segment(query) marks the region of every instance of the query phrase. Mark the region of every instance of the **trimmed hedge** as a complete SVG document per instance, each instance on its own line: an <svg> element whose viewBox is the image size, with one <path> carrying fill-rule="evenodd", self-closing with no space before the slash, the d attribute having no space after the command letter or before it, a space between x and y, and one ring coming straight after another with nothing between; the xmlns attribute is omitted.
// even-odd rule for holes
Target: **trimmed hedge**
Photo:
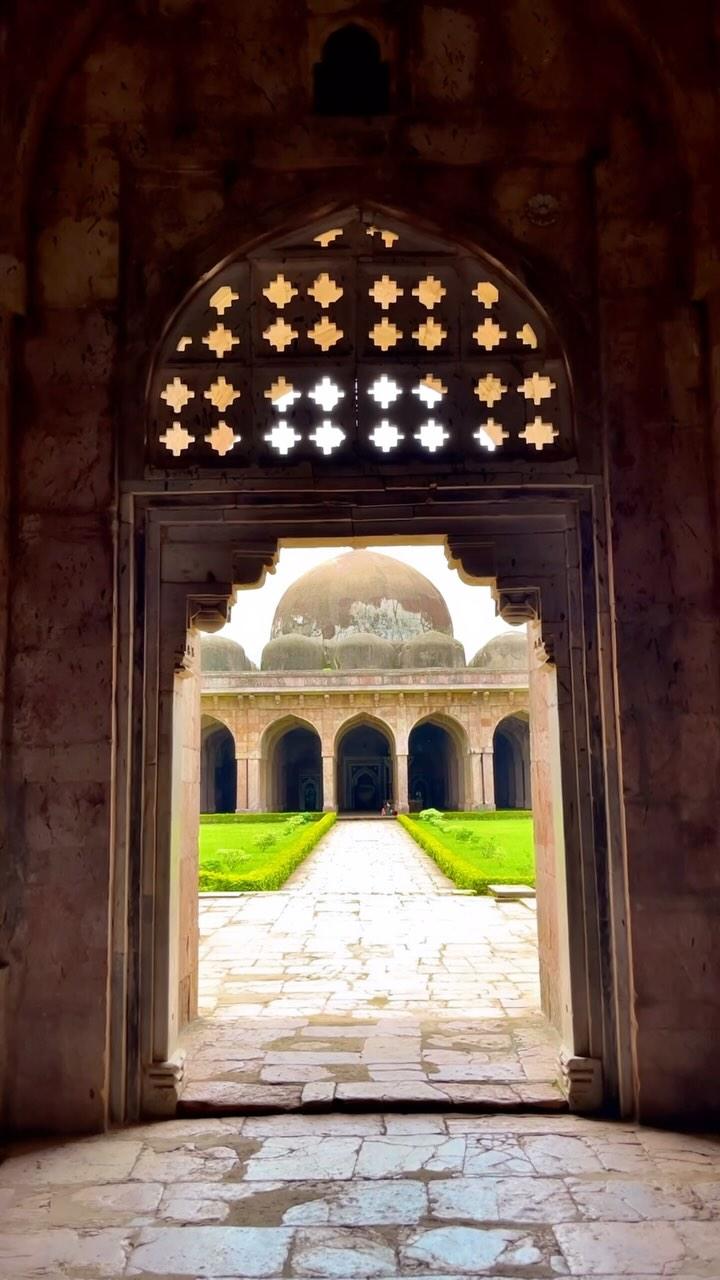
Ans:
<svg viewBox="0 0 720 1280"><path fill-rule="evenodd" d="M442 816L443 820L458 820L487 821L492 822L498 819L507 820L526 820L532 816L532 810L516 809L511 810L453 811L444 812ZM412 815L418 817L421 815Z"/></svg>
<svg viewBox="0 0 720 1280"><path fill-rule="evenodd" d="M277 813L255 812L242 812L238 813L209 813L200 815L200 825L258 823L282 823L294 816L301 816L306 822L317 821L323 816L321 812L303 813L296 815L286 812Z"/></svg>
<svg viewBox="0 0 720 1280"><path fill-rule="evenodd" d="M457 887L470 890L480 895L487 894L489 884L501 881L505 883L526 883L527 877L520 878L499 873L496 867L483 871L477 865L446 845L437 829L437 822L432 820L420 820L401 813L397 819L408 833ZM482 842L484 848L480 851L476 842L474 852L484 854L491 862L498 849L496 840L489 839ZM458 813L458 817L469 816Z"/></svg>
<svg viewBox="0 0 720 1280"><path fill-rule="evenodd" d="M199 887L201 893L225 892L245 892L275 890L280 889L290 875L312 851L321 838L332 826L336 820L336 813L328 813L316 820L303 823L292 838L273 854L269 854L267 860L252 871L237 873L199 868ZM269 815L254 815L255 821L263 820ZM277 820L277 815L270 815L271 820ZM280 816L285 820L289 818L286 814Z"/></svg>

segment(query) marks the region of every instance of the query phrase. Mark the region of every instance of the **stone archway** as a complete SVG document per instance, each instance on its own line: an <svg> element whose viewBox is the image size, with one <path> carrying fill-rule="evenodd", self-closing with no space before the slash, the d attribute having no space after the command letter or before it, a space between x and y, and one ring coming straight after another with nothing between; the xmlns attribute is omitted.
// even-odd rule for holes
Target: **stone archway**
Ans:
<svg viewBox="0 0 720 1280"><path fill-rule="evenodd" d="M136 497L137 536L145 536L147 582L155 612L146 628L147 765L158 770L157 802L149 791L144 856L153 861L160 925L145 934L143 976L152 1009L138 1073L144 1109L155 1110L178 1088L177 1035L181 1015L174 978L179 916L164 887L172 880L172 759L157 746L181 737L181 707L175 716L168 694L179 667L190 670L187 647L206 616L224 611L236 588L257 583L283 539L362 541L408 534L447 538L450 563L474 582L494 582L499 611L507 621L539 620L547 661L558 664L564 834L568 874L555 882L560 914L571 921L567 948L561 957L564 987L559 1029L582 1096L600 1098L600 1056L607 1057L613 1097L626 1087L627 1040L618 1055L615 1012L604 998L615 961L602 873L607 846L593 841L591 762L604 780L602 727L589 711L601 697L597 634L602 605L590 567L598 552L588 459L577 452L572 392L564 347L550 319L525 288L489 258L420 234L381 210L368 222L368 211L344 210L308 225L303 234L321 247L302 268L298 240L277 239L266 262L232 260L196 294L167 330L149 385L146 465L172 488ZM341 791L340 805L361 803L367 812L406 791L407 725L399 724L390 741L385 797L368 774L368 758L385 757L385 748L358 757L355 789ZM320 265L346 270L377 307L388 301L388 287L404 300L392 319L354 322L350 293ZM306 310L287 320L278 314L297 288L282 272L315 272L310 292L337 309L320 322ZM385 279L378 259L369 278L362 277L368 237L379 237L384 247L401 240L405 285ZM241 480L242 488L219 498L191 492L194 467ZM232 330L253 290L264 299L248 342ZM430 317L415 329L410 309L416 293L429 311L445 298L441 321ZM443 281L429 274L430 254L447 247ZM422 363L405 359L400 339L418 343ZM580 720L594 726L590 751L576 735ZM225 362L221 378L205 357L205 347ZM342 342L348 359L335 365L327 352ZM467 356L459 378L453 353L460 341ZM476 431L477 401L493 412ZM208 330L207 306L227 317ZM321 350L310 363L302 353L306 340ZM466 325L466 296L473 297L473 330ZM383 692L377 688L371 698L382 716ZM502 479L503 489L487 486L488 473ZM577 658L590 651L598 655L592 667ZM565 488L548 494L549 479ZM232 401L234 418L220 418ZM569 608L582 595L583 611ZM478 751L467 766L477 772ZM249 760L256 774L265 762Z"/></svg>
<svg viewBox="0 0 720 1280"><path fill-rule="evenodd" d="M237 806L237 780L234 736L225 724L209 716L202 716L201 728L200 809L204 813L234 813Z"/></svg>
<svg viewBox="0 0 720 1280"><path fill-rule="evenodd" d="M463 755L459 742L460 726L454 732L438 718L432 717L417 723L411 731L408 740L408 798L411 811L430 807L445 810L462 809L464 800Z"/></svg>
<svg viewBox="0 0 720 1280"><path fill-rule="evenodd" d="M338 807L341 812L379 813L386 802L393 799L393 753L389 734L378 725L368 720L359 720L339 733L337 749L337 785Z"/></svg>
<svg viewBox="0 0 720 1280"><path fill-rule="evenodd" d="M303 718L293 715L284 715L267 725L260 743L260 808L272 812L297 812L309 809L318 810L323 808L323 765L321 739L317 727ZM314 804L304 803L314 799Z"/></svg>
<svg viewBox="0 0 720 1280"><path fill-rule="evenodd" d="M447 541L449 562L473 582L494 579L499 612L509 621L540 619L543 662L556 662L566 688L569 674L576 676L572 701L559 702L563 841L558 853L569 872L556 877L551 891L557 896L558 917L567 920L568 941L551 976L563 998L557 1001L557 1027L566 1048L568 1086L581 1106L601 1097L599 1033L603 1014L608 1012L597 982L589 982L589 963L596 964L585 922L597 911L593 882L574 874L584 853L578 823L589 817L584 755L578 752L572 717L586 705L586 670L572 666L574 653L582 651L581 632L554 621L565 613L567 593L577 580L569 576L565 560L567 541L576 534L573 509L568 503L564 526L544 535L540 562L528 554L539 542L521 540L512 523L517 520L522 533L525 527L515 508L508 504L506 521L497 525L497 504L485 515L483 500L467 513L468 542L455 532ZM212 512L219 534L211 541L200 518L190 566L194 573L202 565L202 578L163 582L160 539L155 536L165 522L165 507L153 505L149 513L151 546L161 597L148 653L159 652L163 663L154 693L161 716L150 722L182 748L183 714L181 701L165 699L162 689L187 684L197 661L196 628L214 629L227 615L228 604L241 585L256 585L277 554L277 537L254 543L248 540L248 513L233 513L229 505ZM182 913L164 891L165 876L158 866L156 893L165 910L147 941L152 943L154 964L144 991L155 1012L152 1059L144 1049L141 1110L152 1112L173 1107L182 1086L182 1061L176 1055L184 1014L171 966L178 950L189 955L181 929ZM407 730L391 728L382 717L364 711L344 722L334 739L335 756L343 756L343 739L361 723L383 734L392 761L393 799L398 793L398 768L407 764ZM170 820L176 809L172 793L172 771L162 770L160 803L153 811L144 855L150 856L149 832L155 829L164 867L172 869L181 832ZM448 516L442 511L418 522L420 534L437 537ZM348 538L346 527L315 522L311 525L315 537ZM397 536L398 522L380 512L389 536ZM368 812L381 799L369 793L359 798ZM332 759L331 743L323 738L323 761ZM524 555L521 578L517 558L519 545ZM317 713L316 694L305 692ZM158 750L154 739L147 742L147 752ZM374 693L375 706L382 706L382 694ZM206 507L200 506L197 513L208 519Z"/></svg>
<svg viewBox="0 0 720 1280"><path fill-rule="evenodd" d="M321 810L323 805L322 754L320 739L316 731L301 724L287 729L276 741L269 766L273 772L272 793L275 797L277 810L286 812L315 811Z"/></svg>
<svg viewBox="0 0 720 1280"><path fill-rule="evenodd" d="M530 738L528 717L520 712L506 717L496 726L493 737L493 759L495 806L499 809L528 809L532 807L530 772Z"/></svg>

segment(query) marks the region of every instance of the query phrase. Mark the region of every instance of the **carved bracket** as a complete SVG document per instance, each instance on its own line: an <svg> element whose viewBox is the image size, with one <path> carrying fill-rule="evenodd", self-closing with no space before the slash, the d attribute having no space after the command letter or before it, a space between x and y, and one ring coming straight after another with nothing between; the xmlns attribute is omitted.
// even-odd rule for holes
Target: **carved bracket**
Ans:
<svg viewBox="0 0 720 1280"><path fill-rule="evenodd" d="M228 594L217 594L199 595L195 594L188 598L187 609L187 620L188 626L205 633L214 633L221 629L228 622L231 608L235 598L234 592L230 590Z"/></svg>
<svg viewBox="0 0 720 1280"><path fill-rule="evenodd" d="M274 572L279 553L277 539L269 538L265 541L245 544L239 549L234 549L232 562L233 566L233 582L238 587L250 587L263 585L267 572Z"/></svg>
<svg viewBox="0 0 720 1280"><path fill-rule="evenodd" d="M496 569L495 547L492 541L486 538L482 540L474 535L449 535L446 544L446 555L450 568L456 570L463 580L470 582L474 580L485 582L495 577Z"/></svg>
<svg viewBox="0 0 720 1280"><path fill-rule="evenodd" d="M541 616L541 606L540 591L534 587L503 587L498 583L493 593L496 605L496 612L507 623L514 626L522 625L531 621L539 620Z"/></svg>
<svg viewBox="0 0 720 1280"><path fill-rule="evenodd" d="M534 586L509 586L498 580L493 591L497 614L510 625L517 626L538 621L540 628L540 636L535 645L535 654L540 663L554 663L556 659L557 647L562 629L562 623L551 622L543 617L542 598L541 588Z"/></svg>
<svg viewBox="0 0 720 1280"><path fill-rule="evenodd" d="M544 637L539 637L534 643L533 648L538 667L553 662L553 655L552 642L548 642Z"/></svg>
<svg viewBox="0 0 720 1280"><path fill-rule="evenodd" d="M176 637L174 644L174 669L179 674L196 672L199 659L198 645L193 633L198 631L212 633L221 629L229 619L231 607L234 601L234 590L230 583L213 583L213 590L206 592L202 587L177 585L170 589L172 596L166 599L165 628L170 627Z"/></svg>

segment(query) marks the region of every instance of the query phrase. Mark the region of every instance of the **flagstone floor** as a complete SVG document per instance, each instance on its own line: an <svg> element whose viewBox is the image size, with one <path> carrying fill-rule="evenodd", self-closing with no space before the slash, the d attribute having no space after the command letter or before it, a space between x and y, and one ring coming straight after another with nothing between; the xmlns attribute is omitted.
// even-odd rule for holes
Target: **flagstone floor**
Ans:
<svg viewBox="0 0 720 1280"><path fill-rule="evenodd" d="M471 1275L497 1280L543 1280L565 1276L611 1280L697 1280L720 1276L720 1140L655 1131L568 1116L476 1116L387 1114L293 1115L172 1121L93 1138L11 1147L0 1165L0 1276L5 1280L113 1280L136 1276L165 1280L251 1280L362 1280L366 1278L456 1280Z"/></svg>
<svg viewBox="0 0 720 1280"><path fill-rule="evenodd" d="M268 1100L279 1106L416 1101L432 1104L563 1105L557 1084L558 1045L540 1010L536 928L534 907L460 893L395 821L339 821L281 892L230 896L204 896L201 900L201 1018L186 1032L187 1078L183 1099L185 1110L231 1109Z"/></svg>

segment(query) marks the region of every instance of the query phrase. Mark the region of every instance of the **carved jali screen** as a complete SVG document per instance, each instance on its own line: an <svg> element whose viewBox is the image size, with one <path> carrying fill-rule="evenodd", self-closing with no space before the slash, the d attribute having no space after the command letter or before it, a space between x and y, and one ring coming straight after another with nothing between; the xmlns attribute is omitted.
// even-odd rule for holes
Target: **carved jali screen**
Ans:
<svg viewBox="0 0 720 1280"><path fill-rule="evenodd" d="M571 406L566 367L558 339L539 308L496 267L458 247L418 233L386 216L352 209L263 247L223 266L187 299L167 332L150 383L148 464L165 469L265 469L301 463L326 468L371 463L481 468L494 458L533 459L566 456L572 449Z"/></svg>

